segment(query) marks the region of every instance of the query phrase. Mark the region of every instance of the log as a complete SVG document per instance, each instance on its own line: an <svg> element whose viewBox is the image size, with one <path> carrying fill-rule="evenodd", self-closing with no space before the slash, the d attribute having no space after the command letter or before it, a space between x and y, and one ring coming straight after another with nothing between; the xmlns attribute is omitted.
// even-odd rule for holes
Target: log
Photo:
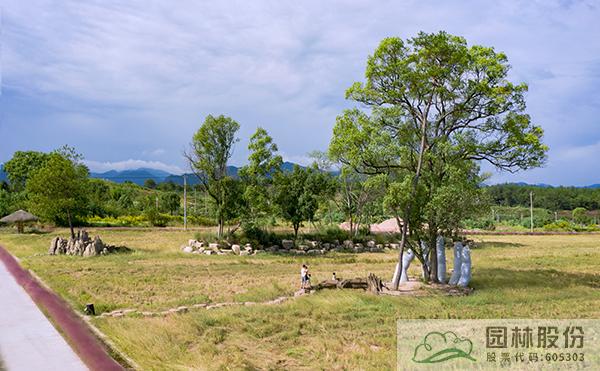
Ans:
<svg viewBox="0 0 600 371"><path fill-rule="evenodd" d="M343 288L362 289L367 289L368 285L366 280L361 278L355 278L353 279L348 279L340 281L337 286L339 288Z"/></svg>

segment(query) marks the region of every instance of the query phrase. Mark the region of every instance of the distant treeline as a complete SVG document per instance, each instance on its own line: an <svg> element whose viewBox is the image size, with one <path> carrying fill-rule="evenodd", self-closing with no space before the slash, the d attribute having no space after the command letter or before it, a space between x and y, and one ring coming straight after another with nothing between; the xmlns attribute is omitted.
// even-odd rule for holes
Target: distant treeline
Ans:
<svg viewBox="0 0 600 371"><path fill-rule="evenodd" d="M488 193L495 205L506 206L528 206L530 201L530 192L534 192L533 201L535 207L548 209L553 211L560 210L572 210L579 207L582 207L588 210L595 210L600 209L600 188L555 187L534 186L514 184L500 184L487 187Z"/></svg>

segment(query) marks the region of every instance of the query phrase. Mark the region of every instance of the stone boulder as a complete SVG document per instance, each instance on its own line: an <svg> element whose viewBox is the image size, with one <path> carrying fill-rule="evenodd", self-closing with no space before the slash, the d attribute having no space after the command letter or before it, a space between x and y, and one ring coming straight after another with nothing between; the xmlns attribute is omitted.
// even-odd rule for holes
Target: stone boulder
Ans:
<svg viewBox="0 0 600 371"><path fill-rule="evenodd" d="M292 240L282 240L281 242L282 248L288 250L293 249L294 245L294 241Z"/></svg>
<svg viewBox="0 0 600 371"><path fill-rule="evenodd" d="M88 257L100 255L103 255L121 250L129 250L125 248L104 244L98 235L92 241L89 237L88 233L84 230L78 232L75 238L64 239L60 237L56 237L51 241L48 253L50 255L70 255Z"/></svg>
<svg viewBox="0 0 600 371"><path fill-rule="evenodd" d="M231 249L235 255L240 255L241 249L240 250L240 245L237 244L233 244L231 248Z"/></svg>

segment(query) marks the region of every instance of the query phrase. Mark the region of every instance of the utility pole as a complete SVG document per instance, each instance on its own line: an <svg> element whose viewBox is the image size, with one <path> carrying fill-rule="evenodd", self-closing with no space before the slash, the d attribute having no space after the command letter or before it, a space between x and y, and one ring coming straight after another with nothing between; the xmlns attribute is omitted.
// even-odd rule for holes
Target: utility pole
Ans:
<svg viewBox="0 0 600 371"><path fill-rule="evenodd" d="M530 224L531 226L530 229L532 233L534 228L533 215L533 193L534 192L530 191Z"/></svg>
<svg viewBox="0 0 600 371"><path fill-rule="evenodd" d="M187 183L186 176L184 173L183 177L184 183L184 230L187 230Z"/></svg>

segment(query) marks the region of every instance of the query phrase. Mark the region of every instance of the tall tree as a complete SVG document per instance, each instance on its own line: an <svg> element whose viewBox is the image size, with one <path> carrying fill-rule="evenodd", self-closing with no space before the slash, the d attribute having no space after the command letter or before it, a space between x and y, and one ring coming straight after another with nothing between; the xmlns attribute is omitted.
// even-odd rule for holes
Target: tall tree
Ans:
<svg viewBox="0 0 600 371"><path fill-rule="evenodd" d="M385 38L373 55L368 58L365 83L354 83L346 93L346 97L369 107L370 113L356 109L348 110L338 117L330 147L331 155L364 174L384 174L389 176L391 192L402 192L393 203L396 217L404 219L399 257L400 265L405 245L412 234L422 228L420 221L424 212L422 202L432 195L427 188L435 186L435 181L423 186L420 180L425 170L438 180L444 179L447 164L477 161L487 161L500 170L514 171L536 167L545 161L547 148L542 142L542 128L532 124L527 114L524 95L527 89L526 84L513 84L508 79L509 66L505 55L489 47L479 46L468 46L464 38L440 32L431 34L423 33L405 41L399 38ZM392 283L395 290L398 286L399 278ZM413 247L418 250L418 241Z"/></svg>
<svg viewBox="0 0 600 371"><path fill-rule="evenodd" d="M281 171L281 166L283 161L281 156L277 154L278 149L276 145L265 129L259 127L251 137L248 147L250 154L248 158L248 164L240 169L238 173L240 177L246 184L244 195L247 207L247 218L249 223L253 224L259 218L273 213L273 208L271 187L275 174Z"/></svg>
<svg viewBox="0 0 600 371"><path fill-rule="evenodd" d="M30 209L42 217L58 224L68 223L72 238L75 237L73 226L75 219L86 214L87 210L87 184L89 172L84 165L75 163L69 159L58 153L51 153L43 166L32 173L26 183L26 189L30 203Z"/></svg>
<svg viewBox="0 0 600 371"><path fill-rule="evenodd" d="M234 145L238 140L235 135L239 129L239 124L229 117L208 115L202 125L193 137L190 151L185 154L192 169L198 178L203 188L214 202L218 226L218 237L222 238L227 214L229 197L227 187L231 185L227 171L227 164L233 153Z"/></svg>

